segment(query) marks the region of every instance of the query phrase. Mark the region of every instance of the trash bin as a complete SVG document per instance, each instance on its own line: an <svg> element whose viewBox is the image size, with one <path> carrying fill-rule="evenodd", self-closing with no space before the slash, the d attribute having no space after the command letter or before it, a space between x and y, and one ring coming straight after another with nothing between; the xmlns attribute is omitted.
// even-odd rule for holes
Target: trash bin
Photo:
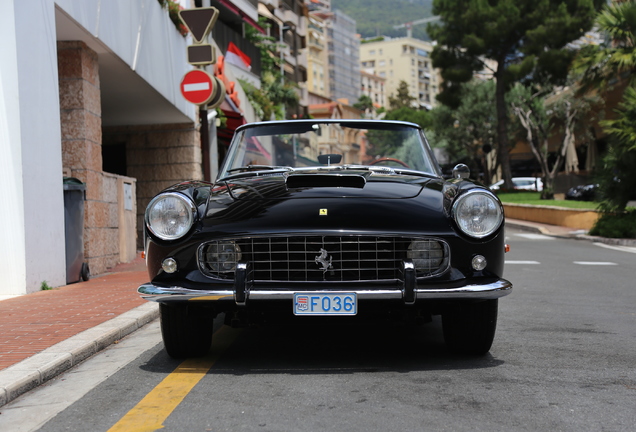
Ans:
<svg viewBox="0 0 636 432"><path fill-rule="evenodd" d="M83 239L84 225L84 206L86 185L76 178L68 177L64 177L63 181L64 191L65 235L66 255L66 283L73 283L82 280L88 280L89 276L89 271L88 264L84 262L84 243Z"/></svg>

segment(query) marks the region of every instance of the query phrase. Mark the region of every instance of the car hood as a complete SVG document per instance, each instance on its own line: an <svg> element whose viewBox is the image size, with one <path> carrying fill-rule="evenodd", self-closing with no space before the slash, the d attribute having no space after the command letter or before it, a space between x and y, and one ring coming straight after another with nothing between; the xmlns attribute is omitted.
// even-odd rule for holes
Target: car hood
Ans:
<svg viewBox="0 0 636 432"><path fill-rule="evenodd" d="M443 191L445 184L444 180L404 175L350 175L301 178L279 174L268 176L258 176L217 183L211 192L202 227L205 231L212 230L219 234L252 234L260 232L283 233L319 230L326 231L374 231L386 233L411 232L451 232Z"/></svg>
<svg viewBox="0 0 636 432"><path fill-rule="evenodd" d="M432 179L411 176L395 175L380 175L367 172L363 174L355 174L341 173L337 174L327 173L296 174L286 175L271 175L243 178L225 182L226 190L234 200L288 199L335 198L371 198L394 199L411 198L420 194L425 184Z"/></svg>

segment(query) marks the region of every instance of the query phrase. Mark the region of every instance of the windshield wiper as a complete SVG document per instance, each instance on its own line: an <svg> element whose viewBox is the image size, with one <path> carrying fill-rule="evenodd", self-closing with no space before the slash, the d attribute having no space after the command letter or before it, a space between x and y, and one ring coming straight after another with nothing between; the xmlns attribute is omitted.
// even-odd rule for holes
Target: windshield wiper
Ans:
<svg viewBox="0 0 636 432"><path fill-rule="evenodd" d="M234 168L227 170L228 174L229 173L240 171L243 172L248 171L269 170L284 169L289 171L292 168L281 166L258 165L248 165L246 166Z"/></svg>

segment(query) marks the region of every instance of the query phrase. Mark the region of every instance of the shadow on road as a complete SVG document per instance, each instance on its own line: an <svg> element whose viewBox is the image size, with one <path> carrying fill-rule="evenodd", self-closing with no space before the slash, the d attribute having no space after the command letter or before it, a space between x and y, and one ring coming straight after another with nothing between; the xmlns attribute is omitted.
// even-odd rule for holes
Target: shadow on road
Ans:
<svg viewBox="0 0 636 432"><path fill-rule="evenodd" d="M503 360L495 359L489 354L480 357L451 355L445 348L440 319L435 317L431 323L420 325L389 322L339 325L332 322L322 324L314 320L303 323L296 322L292 325L263 325L258 327L243 329L238 337L226 352L222 353L208 373L244 375L251 374L343 374L379 372L385 371L404 372L427 370L458 370L492 368L504 364ZM180 362L167 356L165 350L160 350L151 361L141 367L145 370L162 373L177 366ZM213 339L212 354L216 350Z"/></svg>

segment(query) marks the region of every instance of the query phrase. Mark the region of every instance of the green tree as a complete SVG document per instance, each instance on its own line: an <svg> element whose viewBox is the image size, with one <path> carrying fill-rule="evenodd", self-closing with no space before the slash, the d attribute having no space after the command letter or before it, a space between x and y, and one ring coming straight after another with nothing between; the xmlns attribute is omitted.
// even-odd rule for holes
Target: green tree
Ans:
<svg viewBox="0 0 636 432"><path fill-rule="evenodd" d="M384 119L409 122L417 124L424 129L430 128L431 124L431 119L430 112L413 108L411 103L416 99L410 95L407 82L401 81L395 98L391 95L390 100L391 109L385 112ZM409 152L413 149L405 150L400 150L396 145L396 141L388 134L381 131L369 131L368 138L372 145L371 154L379 155L396 154L404 151ZM388 135L390 139L384 139ZM406 158L405 154L400 153ZM376 111L379 114L381 110Z"/></svg>
<svg viewBox="0 0 636 432"><path fill-rule="evenodd" d="M596 26L599 32L607 35L606 42L600 45L588 45L582 48L574 62L574 70L581 74L582 91L598 89L604 90L611 86L611 83L616 81L618 75L628 75L630 84L634 85L636 66L636 4L633 0L608 5L599 15L596 22Z"/></svg>
<svg viewBox="0 0 636 432"><path fill-rule="evenodd" d="M397 95L394 97L393 95L389 96L389 104L390 110L396 110L403 107L412 108L413 102L417 99L410 94L408 83L402 80L399 84L397 91Z"/></svg>
<svg viewBox="0 0 636 432"><path fill-rule="evenodd" d="M359 101L355 103L354 102L353 107L360 110L364 113L364 116L372 112L374 108L373 103L373 102L370 96L364 94L359 97Z"/></svg>
<svg viewBox="0 0 636 432"><path fill-rule="evenodd" d="M482 172L484 184L490 184L497 165L488 161L489 155L494 146L496 138L496 112L494 106L495 83L491 81L472 81L462 85L463 96L457 107L453 108L442 104L431 111L431 127L437 141L446 151L453 165L460 162L465 163L470 167L473 174Z"/></svg>
<svg viewBox="0 0 636 432"><path fill-rule="evenodd" d="M423 110L419 110L411 108L406 107L402 107L395 110L388 111L384 118L388 120L393 120L409 122L417 124L424 129L430 128L431 124L431 115L429 111Z"/></svg>
<svg viewBox="0 0 636 432"><path fill-rule="evenodd" d="M605 0L433 0L433 14L441 17L441 22L428 25L428 32L438 43L432 54L433 65L442 71L443 83L439 101L457 107L461 97L461 88L458 84L469 81L475 73L489 68L484 60L490 60L496 65L491 70L496 83L495 102L497 113L497 153L507 187L512 187L509 156L508 123L509 119L505 96L514 82L530 79L555 82L563 82L574 54L572 50L563 49L568 43L577 39L590 29L596 16L596 11L604 4Z"/></svg>
<svg viewBox="0 0 636 432"><path fill-rule="evenodd" d="M594 96L576 97L575 92L569 87L555 87L547 96L544 91L536 91L531 87L517 83L510 92L510 104L522 130L522 136L528 144L540 167L543 184L541 199L554 199L554 185L556 177L567 160L568 151L576 154L575 145L575 136L580 144L592 139L587 127L592 107L601 103L600 99ZM555 153L549 153L549 138L556 138L559 144ZM577 161L574 166L566 166L566 172L579 170Z"/></svg>
<svg viewBox="0 0 636 432"><path fill-rule="evenodd" d="M619 213L625 210L628 200L633 197L636 187L636 108L636 1L626 1L621 3L609 4L598 17L596 24L599 31L607 36L605 43L597 46L587 46L582 49L575 61L575 71L581 73L582 91L604 91L612 87L613 83L621 82L621 78L627 80L628 86L624 93L622 102L615 111L616 118L600 122L608 136L608 149L599 172L600 193L603 199L601 208L607 212Z"/></svg>
<svg viewBox="0 0 636 432"><path fill-rule="evenodd" d="M601 193L604 199L601 208L607 212L619 213L624 211L629 200L636 197L636 139L636 88L628 87L625 91L622 102L616 111L617 118L600 122L609 137L608 153L603 159L603 163L600 175L600 181Z"/></svg>
<svg viewBox="0 0 636 432"><path fill-rule="evenodd" d="M296 83L285 81L280 72L280 57L275 54L277 46L273 37L263 35L251 26L246 26L246 38L259 49L261 56L261 89L257 88L246 81L239 80L250 102L254 107L258 116L263 120L278 119L284 119L285 113L285 107L293 108L298 105L299 100ZM264 17L259 17L259 24L265 29L270 26Z"/></svg>
<svg viewBox="0 0 636 432"><path fill-rule="evenodd" d="M285 112L284 107L295 107L298 102L298 96L296 92L296 87L291 83L287 82L283 84L278 76L269 71L264 71L261 75L261 87L257 88L247 81L239 79L239 81L259 117L264 120L269 120L273 118L279 120L284 119Z"/></svg>

